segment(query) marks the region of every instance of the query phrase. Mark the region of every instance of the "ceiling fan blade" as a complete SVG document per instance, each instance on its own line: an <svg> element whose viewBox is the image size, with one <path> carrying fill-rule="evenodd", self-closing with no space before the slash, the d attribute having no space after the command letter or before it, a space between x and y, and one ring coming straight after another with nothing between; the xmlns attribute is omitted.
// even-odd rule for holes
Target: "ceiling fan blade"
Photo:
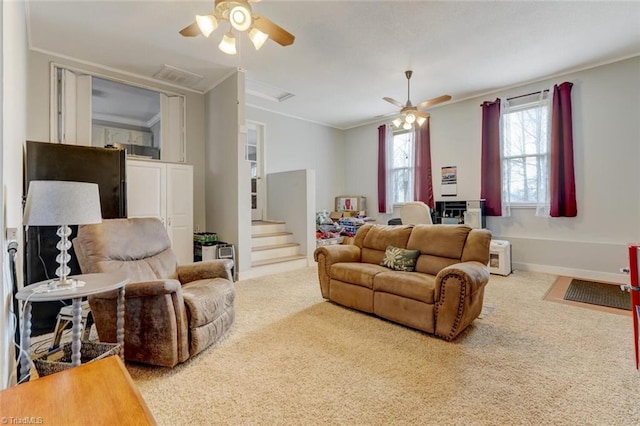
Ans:
<svg viewBox="0 0 640 426"><path fill-rule="evenodd" d="M254 22L253 26L260 31L266 34L273 40L279 44L283 46L287 46L293 44L295 36L290 33L267 18L263 16L259 15L254 15Z"/></svg>
<svg viewBox="0 0 640 426"><path fill-rule="evenodd" d="M194 21L193 23L179 31L179 32L182 36L189 37L193 37L197 36L201 33L197 24L198 23Z"/></svg>
<svg viewBox="0 0 640 426"><path fill-rule="evenodd" d="M451 97L450 95L444 95L439 97L435 98L419 103L419 104L415 106L420 109L421 108L425 108L444 102L448 101L452 98Z"/></svg>
<svg viewBox="0 0 640 426"><path fill-rule="evenodd" d="M392 98L388 97L383 97L383 101L384 100L400 108L404 108L402 107L406 106L402 104L398 101Z"/></svg>
<svg viewBox="0 0 640 426"><path fill-rule="evenodd" d="M417 111L416 114L416 116L425 118L425 119L430 117L430 114L428 112L424 111Z"/></svg>
<svg viewBox="0 0 640 426"><path fill-rule="evenodd" d="M397 116L400 114L397 112L391 112L393 113L388 113L375 116L374 119L378 120L379 119L383 119Z"/></svg>

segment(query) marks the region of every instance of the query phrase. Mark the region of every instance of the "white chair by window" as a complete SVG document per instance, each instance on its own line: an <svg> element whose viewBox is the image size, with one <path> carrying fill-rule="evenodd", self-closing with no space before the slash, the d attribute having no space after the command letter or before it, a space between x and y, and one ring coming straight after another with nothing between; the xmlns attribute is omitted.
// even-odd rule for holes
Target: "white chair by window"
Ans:
<svg viewBox="0 0 640 426"><path fill-rule="evenodd" d="M409 202L404 204L401 209L400 214L401 220L403 225L429 224L433 224L430 212L430 208L423 202L417 201L419 202Z"/></svg>

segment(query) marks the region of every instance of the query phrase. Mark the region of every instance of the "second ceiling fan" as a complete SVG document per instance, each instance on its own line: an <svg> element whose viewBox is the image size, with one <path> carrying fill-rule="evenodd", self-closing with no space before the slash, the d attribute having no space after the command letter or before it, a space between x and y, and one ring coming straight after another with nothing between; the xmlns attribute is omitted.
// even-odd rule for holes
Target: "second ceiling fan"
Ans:
<svg viewBox="0 0 640 426"><path fill-rule="evenodd" d="M413 72L410 69L404 72L407 79L407 100L405 104L403 104L393 98L387 97L383 97L384 100L400 108L400 113L402 116L393 120L393 124L397 128L401 127L408 130L415 124L421 126L429 116L429 112L420 110L451 100L451 95L445 95L422 102L416 105L413 105L410 99L410 80Z"/></svg>
<svg viewBox="0 0 640 426"><path fill-rule="evenodd" d="M261 15L253 13L250 2L257 2L261 0L215 0L214 11L207 15L196 15L196 21L179 31L182 36L193 37L201 34L207 37L217 28L220 22L228 22L230 26L229 30L224 36L222 41L219 45L220 50L228 54L236 54L235 38L233 34L233 29L243 32L248 30L248 35L257 51L269 38L283 46L291 45L294 41L295 37L290 33L267 18Z"/></svg>

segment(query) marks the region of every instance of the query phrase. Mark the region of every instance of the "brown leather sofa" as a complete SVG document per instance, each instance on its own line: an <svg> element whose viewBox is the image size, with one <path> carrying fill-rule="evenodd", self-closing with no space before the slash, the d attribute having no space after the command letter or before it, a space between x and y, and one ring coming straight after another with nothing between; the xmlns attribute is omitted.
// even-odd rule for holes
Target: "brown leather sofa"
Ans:
<svg viewBox="0 0 640 426"><path fill-rule="evenodd" d="M473 229L463 225L434 225L392 226L366 224L359 229L352 245L338 245L318 247L313 254L317 264L322 297L338 304L372 314L440 337L449 341L454 339L481 313L485 286L490 276L486 266L488 262L491 234L489 230ZM414 272L398 271L381 266L388 245L397 247L420 251Z"/></svg>
<svg viewBox="0 0 640 426"><path fill-rule="evenodd" d="M77 237L73 240L76 255L83 273L125 272L130 280L125 289L125 358L130 361L170 367L183 362L223 338L231 328L235 315L234 307L235 289L231 274L233 261L226 259L178 265L167 232L161 222L155 218L131 218L127 219L108 219L99 224L79 226ZM116 316L117 290L88 297L100 340L106 342L116 342Z"/></svg>

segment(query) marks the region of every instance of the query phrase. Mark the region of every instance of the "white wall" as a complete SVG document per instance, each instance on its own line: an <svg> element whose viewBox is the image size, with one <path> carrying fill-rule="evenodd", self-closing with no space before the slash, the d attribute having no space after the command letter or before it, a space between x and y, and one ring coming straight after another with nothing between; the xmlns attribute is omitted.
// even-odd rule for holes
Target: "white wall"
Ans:
<svg viewBox="0 0 640 426"><path fill-rule="evenodd" d="M50 141L50 106L49 102L50 94L51 62L53 62L125 82L141 85L163 91L185 95L186 101L186 163L194 166L194 227L201 230L205 229L205 167L204 154L205 146L204 123L204 95L189 91L178 89L155 82L119 73L113 70L100 68L99 66L77 62L69 59L33 51L28 51L28 83L27 98L28 124L27 139L37 141Z"/></svg>
<svg viewBox="0 0 640 426"><path fill-rule="evenodd" d="M246 119L264 124L265 128L264 142L265 162L265 174L287 171L305 169L316 170L316 209L333 211L334 197L345 194L345 168L347 164L356 164L357 158L347 158L344 141L344 132L333 128L274 113L253 107L246 106ZM276 217L268 217L272 220L283 220Z"/></svg>
<svg viewBox="0 0 640 426"><path fill-rule="evenodd" d="M496 239L512 240L515 267L625 282L629 279L618 273L619 267L627 265L626 243L640 240L640 191L637 186L640 180L638 163L640 156L640 56L631 59L480 97L431 109L431 140L434 193L436 200L455 200L478 199L480 195L481 102L499 97L514 96L548 88L553 84L567 81L574 82L572 95L574 130L574 150L578 214L577 218L537 218L531 209L515 209L511 218L488 218L487 225ZM346 192L367 195L370 212L375 214L377 209L377 127L379 123L348 130L346 134L346 153L348 158L360 157L360 167L347 167L345 172ZM458 165L458 197L440 197L440 167ZM385 223L396 212L392 215L378 215L379 222Z"/></svg>
<svg viewBox="0 0 640 426"><path fill-rule="evenodd" d="M3 273L0 283L0 389L8 388L12 380L11 375L15 372L13 343L13 330L9 310L12 303L12 284L7 278L7 266L5 236L5 227L22 228L22 157L26 131L26 97L27 87L26 76L27 72L26 57L27 48L25 7L23 2L2 2L0 9L2 44L1 51L2 63L0 68L2 105L0 146L2 151L2 187L0 191L3 201L2 217L0 219L0 244L2 248L1 265ZM20 280L21 258L19 255L17 268ZM18 244L22 247L22 234L18 232Z"/></svg>
<svg viewBox="0 0 640 426"><path fill-rule="evenodd" d="M246 127L244 123L244 72L236 72L205 95L206 137L206 230L218 234L219 240L232 243L236 246L236 270L239 275L250 268L251 248L250 168L244 157L246 138Z"/></svg>
<svg viewBox="0 0 640 426"><path fill-rule="evenodd" d="M293 234L293 240L300 244L300 254L305 255L311 264L316 245L315 232L315 220L316 206L315 202L316 182L315 171L307 169L276 173L272 173L267 176L267 191L269 202L267 212L268 217L277 217L286 222L288 231Z"/></svg>

